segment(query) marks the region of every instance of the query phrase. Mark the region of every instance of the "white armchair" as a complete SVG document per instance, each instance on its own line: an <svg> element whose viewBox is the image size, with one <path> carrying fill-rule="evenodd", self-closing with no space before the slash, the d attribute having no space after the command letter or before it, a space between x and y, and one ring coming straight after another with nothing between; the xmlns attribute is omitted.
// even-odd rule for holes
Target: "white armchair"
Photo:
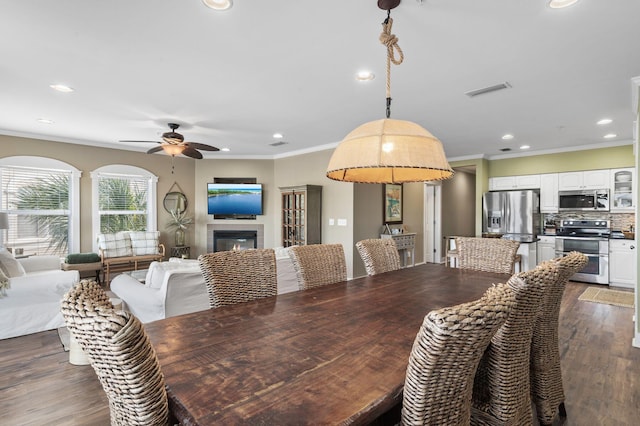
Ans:
<svg viewBox="0 0 640 426"><path fill-rule="evenodd" d="M131 312L144 323L154 321L173 316L209 309L209 302L205 282L197 261L170 259L170 262L152 262L146 275L144 284L127 274L123 273L112 279L110 288L124 303L123 308Z"/></svg>
<svg viewBox="0 0 640 426"><path fill-rule="evenodd" d="M57 328L64 326L64 321L60 312L60 304L63 296L79 279L79 271L64 271L60 269L60 258L55 256L33 256L16 261L5 255L0 257L0 262L10 262L14 264L8 268L12 276L8 277L9 287L4 297L0 297L0 339L14 337Z"/></svg>

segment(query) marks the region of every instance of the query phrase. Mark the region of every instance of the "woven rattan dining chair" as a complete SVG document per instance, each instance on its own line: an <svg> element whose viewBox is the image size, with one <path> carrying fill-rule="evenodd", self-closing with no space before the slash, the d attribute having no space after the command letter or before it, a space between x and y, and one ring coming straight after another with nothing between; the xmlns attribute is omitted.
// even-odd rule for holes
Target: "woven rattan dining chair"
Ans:
<svg viewBox="0 0 640 426"><path fill-rule="evenodd" d="M300 291L347 280L346 261L343 246L340 244L314 244L316 245L294 246L289 249L289 255L292 260L296 274Z"/></svg>
<svg viewBox="0 0 640 426"><path fill-rule="evenodd" d="M458 263L460 268L482 271L500 273L513 273L516 256L520 243L516 241L493 238L461 237L456 237L456 246L458 253Z"/></svg>
<svg viewBox="0 0 640 426"><path fill-rule="evenodd" d="M238 251L223 251L201 255L198 259L206 284L209 296L210 307L214 308L241 303L277 295L277 281L275 251L271 249L250 249Z"/></svg>
<svg viewBox="0 0 640 426"><path fill-rule="evenodd" d="M554 284L548 288L540 311L534 325L531 348L531 395L536 408L537 415L540 425L551 425L556 414L566 418L567 414L564 404L565 398L563 388L559 349L558 332L560 306L566 283L573 274L583 268L588 262L587 256L579 252L574 251L565 256L551 260L551 262L557 262L559 269L558 278Z"/></svg>
<svg viewBox="0 0 640 426"><path fill-rule="evenodd" d="M386 272L397 270L401 268L400 256L395 241L391 239L365 239L356 243L356 247L361 258L365 266L366 271L368 275L374 275Z"/></svg>
<svg viewBox="0 0 640 426"><path fill-rule="evenodd" d="M403 394L402 415L402 425L468 425L470 420L471 399L474 376L478 363L494 334L505 321L514 303L513 291L505 284L499 284L490 288L483 297L476 301L432 311L427 314L414 342L407 370Z"/></svg>
<svg viewBox="0 0 640 426"><path fill-rule="evenodd" d="M132 314L119 310L114 310L105 292L95 281L83 280L71 289L62 300L61 309L66 325L85 353L98 377L109 401L111 425L120 426L167 425L169 420L168 403L164 380L156 354L140 321Z"/></svg>
<svg viewBox="0 0 640 426"><path fill-rule="evenodd" d="M559 269L554 263L542 263L532 270L513 275L507 282L515 294L515 303L506 321L494 335L479 364L473 387L471 425L532 425L533 421L530 391L530 353L533 325L540 309L540 305L549 286L557 280Z"/></svg>

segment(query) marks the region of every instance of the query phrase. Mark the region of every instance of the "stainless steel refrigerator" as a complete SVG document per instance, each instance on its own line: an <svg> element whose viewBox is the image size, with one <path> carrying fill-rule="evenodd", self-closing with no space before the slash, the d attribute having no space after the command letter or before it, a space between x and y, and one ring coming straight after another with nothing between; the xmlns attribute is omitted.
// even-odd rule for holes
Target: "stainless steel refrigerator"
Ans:
<svg viewBox="0 0 640 426"><path fill-rule="evenodd" d="M526 242L535 240L540 229L539 192L531 189L522 191L502 191L486 192L483 196L483 233L492 234L499 234L506 238Z"/></svg>

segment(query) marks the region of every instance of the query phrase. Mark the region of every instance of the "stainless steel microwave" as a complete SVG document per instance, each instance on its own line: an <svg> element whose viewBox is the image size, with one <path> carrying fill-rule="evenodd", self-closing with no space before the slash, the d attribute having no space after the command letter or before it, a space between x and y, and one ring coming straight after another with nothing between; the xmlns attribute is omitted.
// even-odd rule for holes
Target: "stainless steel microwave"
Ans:
<svg viewBox="0 0 640 426"><path fill-rule="evenodd" d="M609 189L600 189L596 190L559 191L559 210L562 211L609 211Z"/></svg>

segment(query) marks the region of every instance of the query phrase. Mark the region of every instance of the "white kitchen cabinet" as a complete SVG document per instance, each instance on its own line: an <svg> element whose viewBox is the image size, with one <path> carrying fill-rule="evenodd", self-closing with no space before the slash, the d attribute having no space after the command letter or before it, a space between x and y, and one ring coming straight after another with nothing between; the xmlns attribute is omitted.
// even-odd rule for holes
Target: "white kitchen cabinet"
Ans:
<svg viewBox="0 0 640 426"><path fill-rule="evenodd" d="M540 175L524 175L520 176L493 177L489 179L489 188L491 191L506 190L532 189L536 189L540 188Z"/></svg>
<svg viewBox="0 0 640 426"><path fill-rule="evenodd" d="M558 173L552 173L550 174L544 174L540 175L540 213L558 213Z"/></svg>
<svg viewBox="0 0 640 426"><path fill-rule="evenodd" d="M518 270L518 272L528 271L536 268L536 264L537 258L537 245L536 241L531 243L521 243L517 251L517 254L521 255L522 261L521 259L522 271Z"/></svg>
<svg viewBox="0 0 640 426"><path fill-rule="evenodd" d="M608 189L610 186L610 172L608 168L603 170L594 170L575 172L558 173L558 188L560 191L569 190L596 189Z"/></svg>
<svg viewBox="0 0 640 426"><path fill-rule="evenodd" d="M555 251L555 237L551 236L539 236L539 240L537 243L537 263L538 263L556 258Z"/></svg>
<svg viewBox="0 0 640 426"><path fill-rule="evenodd" d="M609 281L611 286L625 287L630 288L635 288L636 274L636 240L619 240L611 239L609 249Z"/></svg>
<svg viewBox="0 0 640 426"><path fill-rule="evenodd" d="M611 169L610 174L610 193L611 197L610 210L613 212L631 212L635 211L636 202L635 177L635 170L632 168L625 168L623 169Z"/></svg>

